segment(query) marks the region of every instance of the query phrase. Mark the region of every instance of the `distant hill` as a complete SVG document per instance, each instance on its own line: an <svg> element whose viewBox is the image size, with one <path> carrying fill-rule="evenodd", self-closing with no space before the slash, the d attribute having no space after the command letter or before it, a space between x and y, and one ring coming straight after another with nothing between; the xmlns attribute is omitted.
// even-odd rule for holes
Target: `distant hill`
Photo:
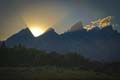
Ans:
<svg viewBox="0 0 120 80"><path fill-rule="evenodd" d="M81 22L78 23L72 26L71 30L60 35L56 33L54 29L52 29L52 28L47 31L42 35L36 38L32 36L32 35L28 28L22 30L14 35L10 37L5 41L8 48L9 47L15 47L13 46L21 44L29 48L35 48L49 52L54 52L54 51L59 53L59 52L64 54L65 53L72 52L76 52L84 56L94 60L105 61L120 61L120 34L113 30L111 25L102 29L97 28L97 27L89 31L84 30L86 29L81 28ZM77 24L77 28L76 26ZM79 26L80 24L80 28Z"/></svg>

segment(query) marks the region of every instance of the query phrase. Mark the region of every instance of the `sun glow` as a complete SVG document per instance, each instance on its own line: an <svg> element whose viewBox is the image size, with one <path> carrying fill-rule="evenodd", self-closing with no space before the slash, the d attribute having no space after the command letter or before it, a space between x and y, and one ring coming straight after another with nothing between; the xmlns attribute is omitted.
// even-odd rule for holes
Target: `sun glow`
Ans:
<svg viewBox="0 0 120 80"><path fill-rule="evenodd" d="M45 31L37 27L33 27L31 28L30 29L30 30L32 33L34 37L38 37L44 33Z"/></svg>

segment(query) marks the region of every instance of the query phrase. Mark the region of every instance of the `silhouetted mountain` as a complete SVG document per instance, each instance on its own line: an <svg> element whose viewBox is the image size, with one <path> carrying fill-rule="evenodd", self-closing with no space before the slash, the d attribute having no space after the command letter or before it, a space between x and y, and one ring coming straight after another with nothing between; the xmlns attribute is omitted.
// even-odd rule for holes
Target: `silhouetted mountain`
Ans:
<svg viewBox="0 0 120 80"><path fill-rule="evenodd" d="M6 46L5 41L0 41L0 48L6 48Z"/></svg>
<svg viewBox="0 0 120 80"><path fill-rule="evenodd" d="M65 49L66 49L66 51L74 52L78 52L84 56L97 60L108 61L106 60L110 61L114 61L112 60L116 61L120 60L120 48L119 50L120 45L119 40L120 42L120 34L115 31L112 30L112 26L108 26L110 27L104 27L106 28L99 30L101 29L96 28L92 30L88 31L86 31L83 29L78 31L72 32L68 32L61 35L66 42L67 45Z"/></svg>
<svg viewBox="0 0 120 80"><path fill-rule="evenodd" d="M2 41L0 41L0 45L2 45Z"/></svg>
<svg viewBox="0 0 120 80"><path fill-rule="evenodd" d="M9 48L10 47L16 46L20 44L23 45L28 46L29 43L32 44L30 43L34 41L34 37L28 28L26 28L17 33L13 35L6 40L6 44Z"/></svg>
<svg viewBox="0 0 120 80"><path fill-rule="evenodd" d="M6 43L8 47L13 47L15 45L22 44L29 48L31 47L43 50L50 52L54 51L63 53L72 52L76 52L84 56L94 60L105 61L120 61L120 42L119 44L120 38L120 34L113 30L111 25L102 29L97 28L97 27L89 31L87 31L84 29L79 29L77 28L76 30L65 32L64 34L58 35L52 28L47 31L42 35L36 38L32 36L31 32L27 28L19 32L6 40ZM81 27L81 24L80 25Z"/></svg>

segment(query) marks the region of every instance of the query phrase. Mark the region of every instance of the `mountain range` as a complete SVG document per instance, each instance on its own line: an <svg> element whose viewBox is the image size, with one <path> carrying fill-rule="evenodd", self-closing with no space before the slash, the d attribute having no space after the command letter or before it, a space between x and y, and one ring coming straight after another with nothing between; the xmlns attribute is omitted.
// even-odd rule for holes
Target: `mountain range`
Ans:
<svg viewBox="0 0 120 80"><path fill-rule="evenodd" d="M87 58L92 59L90 60L95 60L109 62L120 61L120 33L116 32L118 31L113 30L111 25L106 27L102 29L97 28L97 27L89 31L84 30L86 29L81 28L82 26L81 22L79 22L77 23L71 27L71 29L64 33L59 35L60 34L57 34L53 28L48 29L44 34L38 37L34 37L31 32L28 28L26 28L15 34L8 38L5 42L7 47L13 47L20 44L23 45L28 48L34 48L49 52L56 52L64 54L67 53L78 53Z"/></svg>

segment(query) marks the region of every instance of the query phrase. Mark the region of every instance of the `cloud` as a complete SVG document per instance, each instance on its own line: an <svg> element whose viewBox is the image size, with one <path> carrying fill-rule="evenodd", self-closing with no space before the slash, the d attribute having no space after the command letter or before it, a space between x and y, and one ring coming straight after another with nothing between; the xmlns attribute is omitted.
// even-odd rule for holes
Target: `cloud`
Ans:
<svg viewBox="0 0 120 80"><path fill-rule="evenodd" d="M111 16L109 16L102 19L99 19L95 21L92 21L91 24L87 25L86 24L83 28L87 30L87 31L91 30L96 27L100 28L101 29L110 25L111 25L111 21L113 17Z"/></svg>

